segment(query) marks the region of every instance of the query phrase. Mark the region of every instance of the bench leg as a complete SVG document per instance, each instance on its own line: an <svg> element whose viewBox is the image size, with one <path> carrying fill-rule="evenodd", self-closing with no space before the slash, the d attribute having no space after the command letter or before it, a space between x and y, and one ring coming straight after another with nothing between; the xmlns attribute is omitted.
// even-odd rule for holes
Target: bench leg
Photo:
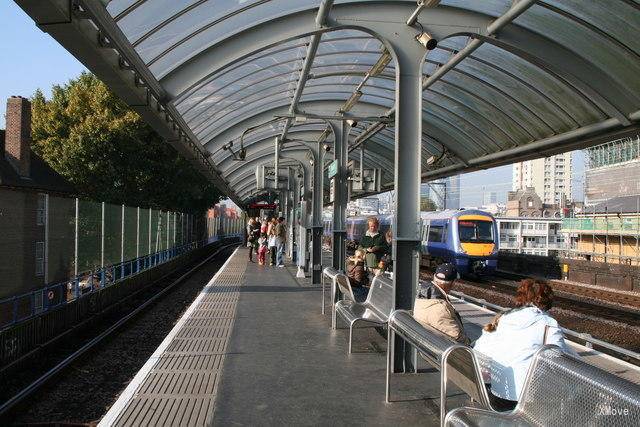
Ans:
<svg viewBox="0 0 640 427"><path fill-rule="evenodd" d="M349 330L349 337L348 350L348 354L351 354L352 352L352 343L354 324L355 326L356 321L354 321L350 323Z"/></svg>
<svg viewBox="0 0 640 427"><path fill-rule="evenodd" d="M447 361L445 357L442 364L441 380L441 384L440 415L440 427L444 427L444 422L446 414L446 408L447 386Z"/></svg>
<svg viewBox="0 0 640 427"><path fill-rule="evenodd" d="M387 351L387 357L386 380L386 384L385 399L386 403L390 403L390 380L393 360L394 358L394 346L393 344L395 339L395 335L394 331L390 328L388 328Z"/></svg>
<svg viewBox="0 0 640 427"><path fill-rule="evenodd" d="M322 284L322 311L321 311L324 316L325 312L325 277L323 273L321 282Z"/></svg>

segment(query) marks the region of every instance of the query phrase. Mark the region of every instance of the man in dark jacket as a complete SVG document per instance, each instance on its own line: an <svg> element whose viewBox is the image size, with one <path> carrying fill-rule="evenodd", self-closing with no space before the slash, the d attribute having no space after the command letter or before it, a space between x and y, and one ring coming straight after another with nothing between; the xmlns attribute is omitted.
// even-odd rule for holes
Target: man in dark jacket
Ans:
<svg viewBox="0 0 640 427"><path fill-rule="evenodd" d="M438 266L431 282L420 284L414 304L414 318L421 324L432 327L462 344L469 345L470 341L465 332L462 320L459 314L452 305L448 295L457 277L457 271L452 263L446 263Z"/></svg>
<svg viewBox="0 0 640 427"><path fill-rule="evenodd" d="M368 224L368 229L367 231L360 241L358 248L364 250L366 254L365 257L367 268L377 268L379 260L386 251L386 241L383 235L379 231L379 220L375 217L370 217L367 222Z"/></svg>

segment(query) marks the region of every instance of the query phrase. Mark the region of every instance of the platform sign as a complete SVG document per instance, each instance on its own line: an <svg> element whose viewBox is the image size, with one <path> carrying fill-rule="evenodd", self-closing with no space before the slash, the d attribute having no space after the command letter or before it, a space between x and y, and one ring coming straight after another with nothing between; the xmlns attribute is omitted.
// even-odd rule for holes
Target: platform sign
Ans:
<svg viewBox="0 0 640 427"><path fill-rule="evenodd" d="M328 177L331 178L338 174L338 161L339 160L335 159L329 164L328 171Z"/></svg>

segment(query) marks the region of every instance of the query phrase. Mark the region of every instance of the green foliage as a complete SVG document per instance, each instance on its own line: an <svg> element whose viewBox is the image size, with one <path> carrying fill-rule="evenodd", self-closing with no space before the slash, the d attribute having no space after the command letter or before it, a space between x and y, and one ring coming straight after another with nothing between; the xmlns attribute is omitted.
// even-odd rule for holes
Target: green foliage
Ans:
<svg viewBox="0 0 640 427"><path fill-rule="evenodd" d="M105 84L89 73L84 73L62 86L53 86L52 99L47 101L40 90L35 93L32 100L32 134L35 152L76 187L82 197L104 202L187 212L200 212L215 204L221 196L214 186L145 123L137 113L133 111L110 91Z"/></svg>
<svg viewBox="0 0 640 427"><path fill-rule="evenodd" d="M437 206L435 202L429 198L427 197L422 197L420 201L420 210L423 212L433 211L437 210Z"/></svg>

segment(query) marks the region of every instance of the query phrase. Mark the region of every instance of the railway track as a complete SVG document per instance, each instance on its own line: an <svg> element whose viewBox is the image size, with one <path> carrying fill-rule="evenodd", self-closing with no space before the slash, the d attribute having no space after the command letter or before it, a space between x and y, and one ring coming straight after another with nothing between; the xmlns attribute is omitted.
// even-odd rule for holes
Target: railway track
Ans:
<svg viewBox="0 0 640 427"><path fill-rule="evenodd" d="M588 296L581 294L569 292L554 283L550 283L555 292L555 306L576 312L608 320L624 323L635 326L640 326L640 309L636 309L632 307L624 307L614 304L607 300L605 295L595 293ZM498 276L477 281L465 280L466 279L458 280L460 284L473 287L484 288L488 287L492 290L502 292L511 296L515 296L519 281Z"/></svg>
<svg viewBox="0 0 640 427"><path fill-rule="evenodd" d="M169 279L167 284L160 283L156 291L146 298L136 307L119 318L104 330L84 343L45 372L0 404L0 421L10 421L8 417L12 410L19 406L29 397L71 366L73 362L88 354L100 344L113 335L129 322L185 281L208 262L222 252L238 245L238 241L219 248L213 253L174 279ZM161 282L165 279L175 275L175 272L171 272L155 283Z"/></svg>

